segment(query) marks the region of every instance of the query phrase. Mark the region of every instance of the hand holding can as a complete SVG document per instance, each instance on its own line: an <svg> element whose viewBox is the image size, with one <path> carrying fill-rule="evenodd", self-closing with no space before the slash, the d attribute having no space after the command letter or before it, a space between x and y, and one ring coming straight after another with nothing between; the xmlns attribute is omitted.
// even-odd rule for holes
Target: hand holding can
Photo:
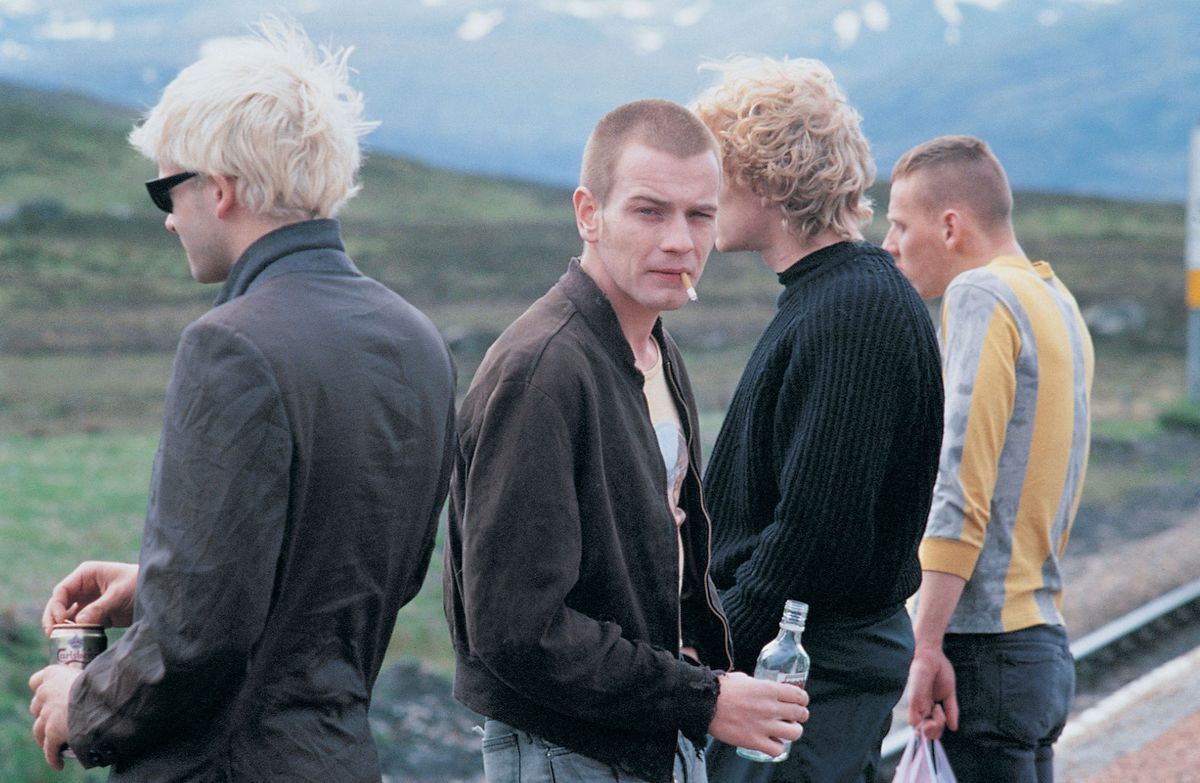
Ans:
<svg viewBox="0 0 1200 783"><path fill-rule="evenodd" d="M104 628L100 625L83 625L71 623L60 623L53 626L50 633L50 648L49 663L54 664L62 664L82 669L96 657L107 649L107 640Z"/></svg>
<svg viewBox="0 0 1200 783"><path fill-rule="evenodd" d="M85 625L70 623L59 623L52 627L49 637L49 663L58 664L81 670L89 663L107 649L107 639L103 625ZM74 758L75 754L67 747L61 754L65 757Z"/></svg>

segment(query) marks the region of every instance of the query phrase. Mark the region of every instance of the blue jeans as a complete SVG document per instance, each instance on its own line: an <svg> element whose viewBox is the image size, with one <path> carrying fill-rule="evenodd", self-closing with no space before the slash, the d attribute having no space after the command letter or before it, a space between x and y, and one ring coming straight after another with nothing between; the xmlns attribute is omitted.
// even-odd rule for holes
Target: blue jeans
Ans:
<svg viewBox="0 0 1200 783"><path fill-rule="evenodd" d="M958 782L986 781L997 783L1050 783L1053 779L1053 745L1065 726L1075 687L1075 671L1067 634L1062 626L1041 625L1013 632L996 634L946 634L943 648L955 671L960 717L958 731L943 733L942 742Z"/></svg>
<svg viewBox="0 0 1200 783"><path fill-rule="evenodd" d="M607 764L551 743L499 721L486 719L482 746L484 769L487 783L646 783L640 779L619 772ZM707 783L703 754L680 733L676 753L674 779L678 783Z"/></svg>
<svg viewBox="0 0 1200 783"><path fill-rule="evenodd" d="M708 773L712 783L874 783L879 765L881 743L890 726L892 711L902 694L915 648L910 617L903 606L876 616L852 621L829 621L811 626L803 632L802 643L812 659L808 683L810 718L804 725L803 735L792 747L788 758L780 763L753 762L736 755L736 748L712 739L708 745Z"/></svg>

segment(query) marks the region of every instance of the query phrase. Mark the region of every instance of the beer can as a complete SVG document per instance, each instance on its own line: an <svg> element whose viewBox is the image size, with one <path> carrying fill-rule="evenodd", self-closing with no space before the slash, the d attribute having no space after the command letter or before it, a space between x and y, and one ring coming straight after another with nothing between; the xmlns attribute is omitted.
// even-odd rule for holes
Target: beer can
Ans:
<svg viewBox="0 0 1200 783"><path fill-rule="evenodd" d="M49 644L49 660L51 664L61 664L81 669L107 649L107 639L103 625L64 623L53 625L50 635ZM65 746L61 755L68 758L75 758L75 753Z"/></svg>
<svg viewBox="0 0 1200 783"><path fill-rule="evenodd" d="M61 623L53 626L50 635L50 663L66 665L81 669L106 650L108 643L103 625Z"/></svg>

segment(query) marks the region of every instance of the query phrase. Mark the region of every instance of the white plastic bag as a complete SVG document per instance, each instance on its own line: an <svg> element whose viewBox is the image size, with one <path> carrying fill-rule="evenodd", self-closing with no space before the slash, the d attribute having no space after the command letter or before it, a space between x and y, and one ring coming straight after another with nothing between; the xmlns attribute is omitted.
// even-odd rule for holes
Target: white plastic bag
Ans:
<svg viewBox="0 0 1200 783"><path fill-rule="evenodd" d="M896 770L892 783L957 783L940 741L928 739L914 731L906 747Z"/></svg>

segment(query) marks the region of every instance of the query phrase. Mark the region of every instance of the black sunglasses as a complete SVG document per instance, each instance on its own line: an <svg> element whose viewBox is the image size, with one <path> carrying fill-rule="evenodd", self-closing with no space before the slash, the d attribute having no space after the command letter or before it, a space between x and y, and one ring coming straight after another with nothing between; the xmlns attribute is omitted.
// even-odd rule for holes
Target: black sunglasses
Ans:
<svg viewBox="0 0 1200 783"><path fill-rule="evenodd" d="M145 182L146 188L153 203L164 212L169 214L174 210L170 192L176 186L193 177L198 176L198 172L184 172Z"/></svg>

